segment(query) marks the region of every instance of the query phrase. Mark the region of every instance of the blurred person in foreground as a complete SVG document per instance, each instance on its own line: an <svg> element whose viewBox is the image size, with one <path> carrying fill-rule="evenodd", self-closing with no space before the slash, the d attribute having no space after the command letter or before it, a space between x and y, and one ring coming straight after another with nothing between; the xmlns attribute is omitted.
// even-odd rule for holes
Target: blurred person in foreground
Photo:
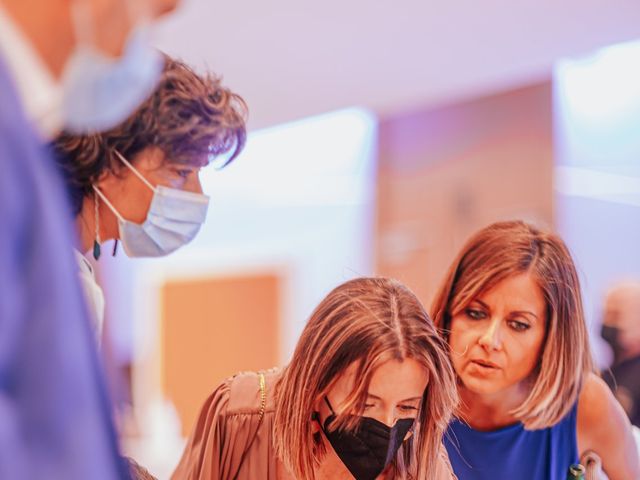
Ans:
<svg viewBox="0 0 640 480"><path fill-rule="evenodd" d="M311 316L301 335L290 363L285 368L255 373L241 373L220 384L205 402L181 460L173 476L174 480L265 479L366 480L389 479L455 480L442 444L442 436L457 401L454 373L447 358L446 347L416 296L398 282L383 278L356 278L335 288L320 303Z"/></svg>
<svg viewBox="0 0 640 480"><path fill-rule="evenodd" d="M109 128L126 118L154 87L162 66L145 45L141 24L173 8L176 0L0 0L0 419L0 479L113 479L130 477L129 468L119 455L110 409L71 250L72 238L71 212L53 159L43 145L63 125L89 130Z"/></svg>
<svg viewBox="0 0 640 480"><path fill-rule="evenodd" d="M613 361L609 369L603 372L603 377L635 426L640 426L640 280L631 280L618 283L611 287L606 296L601 336L611 347L613 355Z"/></svg>

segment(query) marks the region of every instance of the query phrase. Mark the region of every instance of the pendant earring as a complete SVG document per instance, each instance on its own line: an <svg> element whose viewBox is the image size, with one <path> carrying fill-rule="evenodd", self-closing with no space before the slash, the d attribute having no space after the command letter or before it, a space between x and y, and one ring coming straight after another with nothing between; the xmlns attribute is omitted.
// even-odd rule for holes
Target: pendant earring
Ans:
<svg viewBox="0 0 640 480"><path fill-rule="evenodd" d="M94 194L94 212L95 234L93 246L93 256L95 260L98 260L101 254L101 249L100 242L101 244L99 229L99 218L98 197Z"/></svg>

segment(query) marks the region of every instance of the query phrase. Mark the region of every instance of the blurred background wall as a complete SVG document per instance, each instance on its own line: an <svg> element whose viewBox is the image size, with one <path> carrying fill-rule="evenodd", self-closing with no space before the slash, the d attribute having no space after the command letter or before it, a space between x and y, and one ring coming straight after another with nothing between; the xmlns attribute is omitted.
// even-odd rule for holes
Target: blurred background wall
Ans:
<svg viewBox="0 0 640 480"><path fill-rule="evenodd" d="M449 105L385 118L380 125L378 200L376 242L376 272L397 278L412 288L427 305L456 253L470 234L496 219L523 218L549 227L553 222L553 191L552 186L553 154L551 82L538 84Z"/></svg>
<svg viewBox="0 0 640 480"><path fill-rule="evenodd" d="M383 274L403 280L428 305L442 275L465 239L478 228L498 219L521 218L559 231L574 253L583 282L587 313L598 363L606 367L610 354L598 339L603 293L616 278L640 275L640 45L640 5L637 1L567 0L563 2L489 0L483 3L406 1L401 3L328 0L324 2L220 2L185 0L179 12L157 30L157 45L170 54L224 76L225 83L244 97L250 108L250 135L246 151L224 170L204 169L202 186L212 199L207 222L194 243L165 259L130 260L123 256L101 259L99 270L107 292L107 319L104 342L128 450L162 479L168 477L203 400L222 379L240 370L268 368L286 364L305 321L319 300L338 283L358 275Z"/></svg>
<svg viewBox="0 0 640 480"><path fill-rule="evenodd" d="M571 247L581 273L586 313L592 328L596 358L601 367L608 365L611 355L599 340L598 332L602 315L604 295L609 286L622 278L640 278L640 42L630 42L609 47L576 58L559 61L554 71L555 168L554 172L557 228Z"/></svg>

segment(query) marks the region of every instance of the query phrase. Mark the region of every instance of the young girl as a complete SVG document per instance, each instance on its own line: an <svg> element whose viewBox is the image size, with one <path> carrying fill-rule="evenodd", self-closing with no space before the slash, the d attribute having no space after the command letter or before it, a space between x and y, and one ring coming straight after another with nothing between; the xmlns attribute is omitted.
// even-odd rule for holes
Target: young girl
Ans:
<svg viewBox="0 0 640 480"><path fill-rule="evenodd" d="M173 479L300 479L349 479L366 480L400 478L449 480L453 477L441 439L457 401L454 373L447 358L446 347L419 301L407 288L394 281L381 278L361 278L347 282L333 290L316 308L302 334L290 364L281 370L239 374L220 385L206 401Z"/></svg>

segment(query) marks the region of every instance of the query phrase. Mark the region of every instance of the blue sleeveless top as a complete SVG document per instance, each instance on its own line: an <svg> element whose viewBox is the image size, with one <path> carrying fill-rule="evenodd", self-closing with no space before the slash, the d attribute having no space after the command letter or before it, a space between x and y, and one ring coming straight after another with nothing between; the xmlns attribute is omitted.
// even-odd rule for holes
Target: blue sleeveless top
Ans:
<svg viewBox="0 0 640 480"><path fill-rule="evenodd" d="M452 420L445 435L444 441L454 471L460 480L505 480L512 479L549 480L565 480L569 466L579 460L576 431L577 403L560 422L552 427L540 430L527 430L519 423L493 431L485 432L477 431L458 419Z"/></svg>

